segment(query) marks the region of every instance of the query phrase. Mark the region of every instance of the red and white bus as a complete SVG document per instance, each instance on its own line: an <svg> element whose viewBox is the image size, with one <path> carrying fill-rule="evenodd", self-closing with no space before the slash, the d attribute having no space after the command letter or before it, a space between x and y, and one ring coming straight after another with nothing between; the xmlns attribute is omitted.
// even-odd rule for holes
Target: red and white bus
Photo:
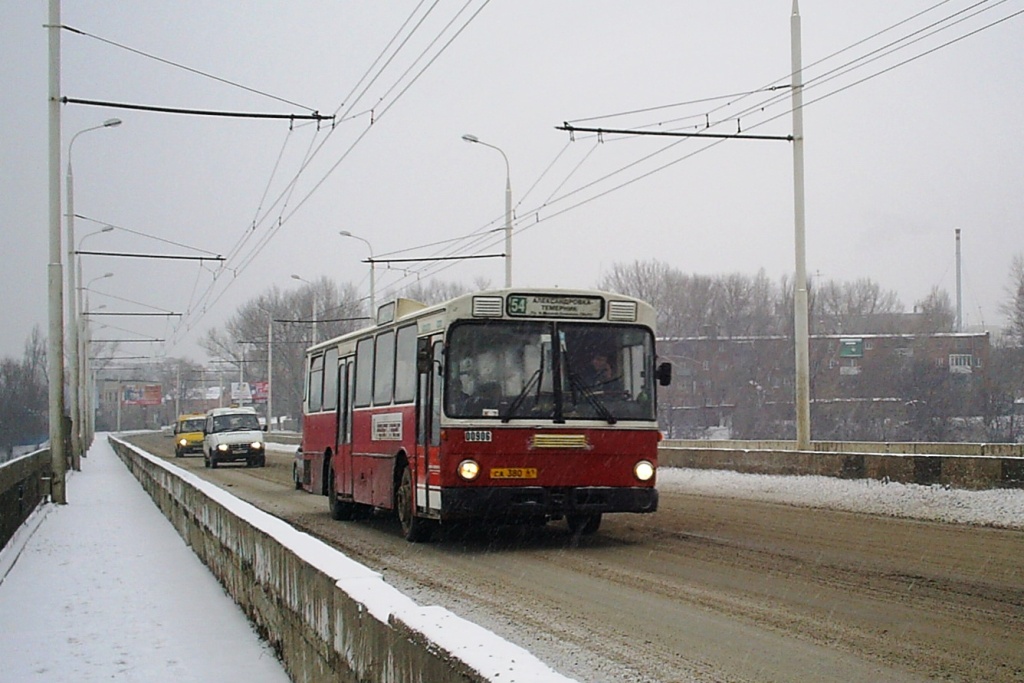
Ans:
<svg viewBox="0 0 1024 683"><path fill-rule="evenodd" d="M468 294L431 307L403 298L379 307L375 326L320 343L307 350L302 446L296 456L295 486L328 496L333 518L352 519L375 509L395 509L407 540L426 541L437 524L466 520L529 523L565 518L573 533L594 533L605 512L654 513L659 500L655 485L657 462L656 386L670 383L671 366L655 363L655 311L641 300L602 291L510 289Z"/></svg>

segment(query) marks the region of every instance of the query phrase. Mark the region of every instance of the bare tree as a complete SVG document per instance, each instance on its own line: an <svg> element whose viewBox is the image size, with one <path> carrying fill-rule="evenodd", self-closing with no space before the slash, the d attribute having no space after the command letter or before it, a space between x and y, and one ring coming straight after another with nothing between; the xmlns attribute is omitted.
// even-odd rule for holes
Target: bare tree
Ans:
<svg viewBox="0 0 1024 683"><path fill-rule="evenodd" d="M46 342L37 325L26 342L23 358L20 362L7 357L0 362L0 454L10 454L14 445L34 440L43 441L48 429L48 395L46 371Z"/></svg>
<svg viewBox="0 0 1024 683"><path fill-rule="evenodd" d="M898 331L898 323L892 316L904 310L895 291L883 291L879 284L865 277L852 282L839 282L831 279L816 287L815 303L811 310L811 319L816 322L816 332L823 334L873 333L889 333Z"/></svg>
<svg viewBox="0 0 1024 683"><path fill-rule="evenodd" d="M715 290L717 294L714 298L714 318L718 321L719 333L733 337L771 334L778 329L773 320L777 297L774 287L762 268L754 278L736 273L719 277Z"/></svg>
<svg viewBox="0 0 1024 683"><path fill-rule="evenodd" d="M446 301L471 291L488 289L490 285L486 280L476 280L472 289L460 283L437 280L432 279L425 283L419 281L403 290L403 296L429 305Z"/></svg>
<svg viewBox="0 0 1024 683"><path fill-rule="evenodd" d="M1001 305L1000 310L1006 317L1006 335L1013 344L1019 347L1024 347L1024 254L1019 253L1012 258L1010 273L1010 281L1006 288L1007 300Z"/></svg>
<svg viewBox="0 0 1024 683"><path fill-rule="evenodd" d="M955 314L950 296L946 291L933 286L928 296L914 304L914 309L922 316L916 325L915 333L941 333L954 331L955 323Z"/></svg>
<svg viewBox="0 0 1024 683"><path fill-rule="evenodd" d="M315 320L318 340L322 341L367 325L369 321L355 287L348 283L339 287L327 278L323 277L299 289L282 292L276 285L243 305L221 328L210 329L200 343L212 358L232 364L247 381L267 381L269 325L273 325L272 363L273 373L272 383L275 416L287 415L297 418L301 412L305 349L313 342L313 325Z"/></svg>

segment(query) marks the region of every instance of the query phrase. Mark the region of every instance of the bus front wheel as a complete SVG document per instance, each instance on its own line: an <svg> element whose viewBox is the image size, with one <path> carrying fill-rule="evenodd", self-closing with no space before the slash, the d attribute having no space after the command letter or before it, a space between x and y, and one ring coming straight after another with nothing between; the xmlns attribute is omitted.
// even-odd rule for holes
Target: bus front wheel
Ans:
<svg viewBox="0 0 1024 683"><path fill-rule="evenodd" d="M401 524L403 536L410 542L427 542L432 534L434 523L431 521L415 516L415 503L411 470L407 467L403 467L399 488L396 493L396 499L395 503L399 520Z"/></svg>

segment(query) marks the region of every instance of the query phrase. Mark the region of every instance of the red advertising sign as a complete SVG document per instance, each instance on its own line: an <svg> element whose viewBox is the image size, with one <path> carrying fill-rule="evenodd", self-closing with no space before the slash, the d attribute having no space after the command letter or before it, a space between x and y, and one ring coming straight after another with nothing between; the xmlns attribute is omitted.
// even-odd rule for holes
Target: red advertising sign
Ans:
<svg viewBox="0 0 1024 683"><path fill-rule="evenodd" d="M162 401L162 390L161 385L157 384L139 385L122 385L122 405L160 405Z"/></svg>
<svg viewBox="0 0 1024 683"><path fill-rule="evenodd" d="M268 392L268 382L264 381L259 381L255 382L251 382L250 386L252 394L253 403L266 403Z"/></svg>

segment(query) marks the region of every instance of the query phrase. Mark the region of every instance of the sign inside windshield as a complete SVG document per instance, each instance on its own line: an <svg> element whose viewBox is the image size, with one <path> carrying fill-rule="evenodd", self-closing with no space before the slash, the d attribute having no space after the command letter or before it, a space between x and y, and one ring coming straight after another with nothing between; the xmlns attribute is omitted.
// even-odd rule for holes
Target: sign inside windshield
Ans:
<svg viewBox="0 0 1024 683"><path fill-rule="evenodd" d="M513 317L567 318L582 319L601 319L603 315L604 302L601 297L561 295L510 294L507 298L507 315Z"/></svg>

